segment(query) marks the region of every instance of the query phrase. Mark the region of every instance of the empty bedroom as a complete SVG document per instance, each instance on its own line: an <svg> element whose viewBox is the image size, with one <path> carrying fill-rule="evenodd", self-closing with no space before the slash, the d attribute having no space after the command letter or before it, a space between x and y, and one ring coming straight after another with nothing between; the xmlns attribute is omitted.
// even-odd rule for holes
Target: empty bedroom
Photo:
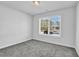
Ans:
<svg viewBox="0 0 79 59"><path fill-rule="evenodd" d="M32 1L0 1L0 57L78 57L79 55L79 16L79 1L39 1L41 0L37 1L36 0Z"/></svg>

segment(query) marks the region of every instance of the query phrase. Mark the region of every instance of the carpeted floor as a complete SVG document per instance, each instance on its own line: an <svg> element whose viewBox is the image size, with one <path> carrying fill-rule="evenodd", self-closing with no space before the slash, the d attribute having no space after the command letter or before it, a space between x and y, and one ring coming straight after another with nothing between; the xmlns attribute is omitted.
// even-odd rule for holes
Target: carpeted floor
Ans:
<svg viewBox="0 0 79 59"><path fill-rule="evenodd" d="M10 47L5 48L0 50L0 57L78 57L77 53L76 53L75 49L61 46L53 44L50 44L48 43L35 40L30 40L28 41L27 41L23 43L18 44Z"/></svg>

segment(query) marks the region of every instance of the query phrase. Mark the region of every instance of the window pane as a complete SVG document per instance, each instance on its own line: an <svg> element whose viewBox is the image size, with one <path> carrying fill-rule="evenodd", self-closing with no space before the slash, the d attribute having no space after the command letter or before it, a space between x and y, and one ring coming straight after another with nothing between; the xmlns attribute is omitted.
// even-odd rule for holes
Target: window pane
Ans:
<svg viewBox="0 0 79 59"><path fill-rule="evenodd" d="M48 34L48 19L41 19L41 33L44 34Z"/></svg>
<svg viewBox="0 0 79 59"><path fill-rule="evenodd" d="M61 25L60 27L61 23L61 16L54 16L46 18L41 18L39 24L40 29L39 27L39 33L42 34L46 34L54 36L60 36L61 32Z"/></svg>
<svg viewBox="0 0 79 59"><path fill-rule="evenodd" d="M55 35L60 35L60 23L61 17L59 16L53 16L50 20L50 34Z"/></svg>

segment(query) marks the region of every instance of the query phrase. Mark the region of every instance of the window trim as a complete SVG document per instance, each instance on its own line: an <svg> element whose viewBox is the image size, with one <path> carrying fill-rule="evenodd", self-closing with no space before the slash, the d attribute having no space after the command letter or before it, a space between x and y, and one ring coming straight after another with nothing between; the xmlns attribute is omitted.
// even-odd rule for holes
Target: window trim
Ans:
<svg viewBox="0 0 79 59"><path fill-rule="evenodd" d="M45 17L39 18L39 33L40 35L51 36L61 37L61 16L57 15L54 16L59 16L60 18L60 26L59 24L60 27L59 34L51 34L49 33L50 31L50 18L53 16L49 17ZM48 30L48 34L42 34L40 28L41 30L41 22L42 18L44 20L48 19Z"/></svg>

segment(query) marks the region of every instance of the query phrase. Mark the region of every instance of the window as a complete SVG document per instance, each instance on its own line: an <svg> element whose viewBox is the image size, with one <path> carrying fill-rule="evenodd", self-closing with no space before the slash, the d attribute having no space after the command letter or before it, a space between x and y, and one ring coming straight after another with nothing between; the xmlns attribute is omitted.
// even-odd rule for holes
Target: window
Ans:
<svg viewBox="0 0 79 59"><path fill-rule="evenodd" d="M40 18L39 21L39 34L46 35L56 36L60 36L61 34L61 16L51 16L53 17Z"/></svg>

